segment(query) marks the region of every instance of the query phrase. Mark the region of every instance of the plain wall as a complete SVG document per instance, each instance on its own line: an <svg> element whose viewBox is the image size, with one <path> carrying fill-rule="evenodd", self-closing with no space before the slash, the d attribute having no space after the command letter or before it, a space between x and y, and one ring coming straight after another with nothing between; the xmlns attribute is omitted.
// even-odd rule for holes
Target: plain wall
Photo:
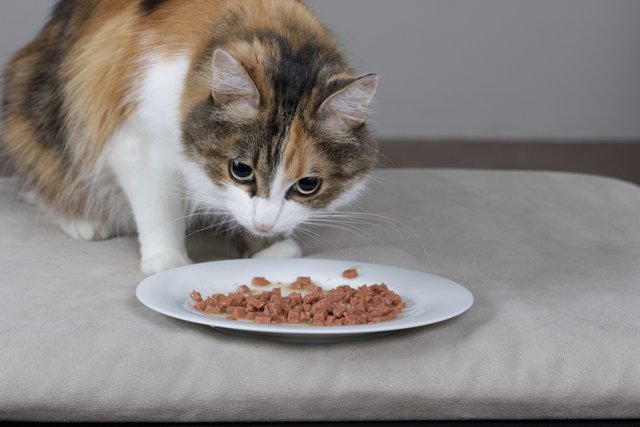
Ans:
<svg viewBox="0 0 640 427"><path fill-rule="evenodd" d="M358 72L379 72L380 84L371 118L377 133L385 138L510 138L640 140L640 0L309 0L308 3L335 33ZM0 60L3 64L13 52L35 35L45 21L53 1L2 0L0 4Z"/></svg>

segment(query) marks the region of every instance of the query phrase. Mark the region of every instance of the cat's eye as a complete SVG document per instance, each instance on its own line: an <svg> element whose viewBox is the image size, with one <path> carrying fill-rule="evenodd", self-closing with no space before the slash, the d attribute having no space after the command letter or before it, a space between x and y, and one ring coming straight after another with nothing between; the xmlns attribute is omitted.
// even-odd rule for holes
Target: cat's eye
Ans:
<svg viewBox="0 0 640 427"><path fill-rule="evenodd" d="M237 160L232 160L229 166L229 170L232 178L239 182L247 183L253 180L255 175L253 169L248 165Z"/></svg>
<svg viewBox="0 0 640 427"><path fill-rule="evenodd" d="M321 183L321 179L317 177L306 177L299 180L295 183L293 187L300 195L307 196L311 195L318 191L320 187Z"/></svg>

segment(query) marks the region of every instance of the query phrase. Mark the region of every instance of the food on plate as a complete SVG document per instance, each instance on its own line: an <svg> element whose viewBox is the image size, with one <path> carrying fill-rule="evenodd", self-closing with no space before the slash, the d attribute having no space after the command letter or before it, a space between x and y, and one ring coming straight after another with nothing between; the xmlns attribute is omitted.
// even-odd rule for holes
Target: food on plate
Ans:
<svg viewBox="0 0 640 427"><path fill-rule="evenodd" d="M223 315L232 320L250 320L260 323L306 323L316 326L330 326L353 325L382 322L394 319L407 304L384 284L362 285L357 289L345 284L325 292L321 287L312 284L310 277L299 277L293 284L304 284L309 291L305 294L294 291L284 297L279 287L253 294L247 286L243 285L234 292L226 294L214 294L204 298L195 289L191 294L195 309L206 314Z"/></svg>
<svg viewBox="0 0 640 427"><path fill-rule="evenodd" d="M356 269L355 268L351 268L344 271L343 270L342 276L345 278L350 279L354 279L358 277L358 273Z"/></svg>
<svg viewBox="0 0 640 427"><path fill-rule="evenodd" d="M310 277L306 276L298 276L296 280L288 286L292 289L297 289L299 290L309 286L313 284Z"/></svg>
<svg viewBox="0 0 640 427"><path fill-rule="evenodd" d="M271 282L266 279L264 278L266 277L253 277L251 281L251 284L254 286L265 286L270 284Z"/></svg>

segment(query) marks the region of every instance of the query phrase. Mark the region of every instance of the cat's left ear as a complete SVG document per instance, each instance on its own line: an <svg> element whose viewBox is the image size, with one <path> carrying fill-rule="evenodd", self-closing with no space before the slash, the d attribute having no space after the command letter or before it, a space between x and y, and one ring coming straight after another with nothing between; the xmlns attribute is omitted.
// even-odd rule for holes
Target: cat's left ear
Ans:
<svg viewBox="0 0 640 427"><path fill-rule="evenodd" d="M331 130L342 130L344 131L354 129L362 125L365 121L369 105L377 87L378 82L378 78L376 74L368 74L357 78L351 83L330 96L322 103L318 111L318 116L322 122L323 126Z"/></svg>
<svg viewBox="0 0 640 427"><path fill-rule="evenodd" d="M212 95L215 100L229 109L241 115L250 116L257 112L260 99L259 93L253 81L241 65L228 53L221 49L216 49L213 55L212 72Z"/></svg>

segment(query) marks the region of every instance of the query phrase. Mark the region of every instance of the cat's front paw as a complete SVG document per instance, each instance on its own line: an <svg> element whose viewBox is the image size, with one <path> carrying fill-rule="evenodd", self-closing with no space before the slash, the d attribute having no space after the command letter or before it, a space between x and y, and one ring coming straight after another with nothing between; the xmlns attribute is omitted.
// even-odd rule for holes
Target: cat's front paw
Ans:
<svg viewBox="0 0 640 427"><path fill-rule="evenodd" d="M165 253L161 253L150 256L143 256L141 261L140 268L143 273L147 274L151 274L172 268L191 264L192 262L188 256L179 252L167 252Z"/></svg>
<svg viewBox="0 0 640 427"><path fill-rule="evenodd" d="M75 239L82 240L103 240L109 238L110 236L109 230L104 226L94 224L90 222L82 220L65 220L67 219L59 221L60 226L66 234Z"/></svg>
<svg viewBox="0 0 640 427"><path fill-rule="evenodd" d="M302 254L301 250L298 244L291 238L289 238L284 240L277 242L270 246L253 254L251 258L299 258Z"/></svg>

